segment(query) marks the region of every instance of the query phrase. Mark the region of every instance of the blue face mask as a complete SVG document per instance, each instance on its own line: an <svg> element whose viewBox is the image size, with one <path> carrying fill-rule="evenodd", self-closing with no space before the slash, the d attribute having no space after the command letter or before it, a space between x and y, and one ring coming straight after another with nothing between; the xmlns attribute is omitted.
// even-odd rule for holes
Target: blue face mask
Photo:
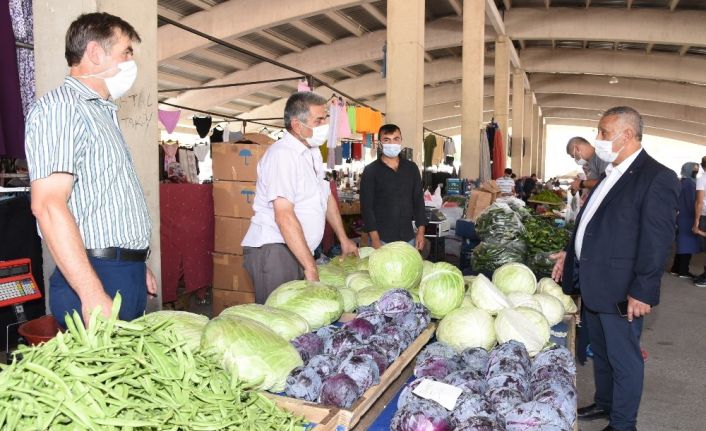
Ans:
<svg viewBox="0 0 706 431"><path fill-rule="evenodd" d="M383 144L383 153L386 157L390 157L393 158L398 156L401 151L402 146L400 145L402 144Z"/></svg>

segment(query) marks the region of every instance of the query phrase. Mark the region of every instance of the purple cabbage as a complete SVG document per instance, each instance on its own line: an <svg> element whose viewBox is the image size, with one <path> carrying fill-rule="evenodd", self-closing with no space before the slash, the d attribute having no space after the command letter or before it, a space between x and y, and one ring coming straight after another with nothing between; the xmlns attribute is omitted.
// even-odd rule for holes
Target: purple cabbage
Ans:
<svg viewBox="0 0 706 431"><path fill-rule="evenodd" d="M359 388L361 393L366 391L370 387L379 383L380 379L379 369L372 357L367 355L349 355L339 367L339 373L343 373L351 377Z"/></svg>
<svg viewBox="0 0 706 431"><path fill-rule="evenodd" d="M375 333L376 327L366 319L358 317L344 324L343 328L351 331L357 334L360 340L365 340Z"/></svg>
<svg viewBox="0 0 706 431"><path fill-rule="evenodd" d="M367 341L368 345L373 345L377 347L384 352L387 358L388 364L393 362L399 355L401 351L401 347L397 341L392 337L388 335L382 334L377 334L370 337Z"/></svg>
<svg viewBox="0 0 706 431"><path fill-rule="evenodd" d="M393 320L393 323L397 326L412 334L415 339L418 336L428 327L430 321L428 317L414 311L409 313L396 316Z"/></svg>
<svg viewBox="0 0 706 431"><path fill-rule="evenodd" d="M383 294L376 304L376 309L381 313L388 317L394 317L401 314L408 313L414 309L414 302L412 296L406 289L397 288L389 290Z"/></svg>
<svg viewBox="0 0 706 431"><path fill-rule="evenodd" d="M573 424L576 419L577 395L575 387L571 384L568 385L562 382L550 381L542 382L542 387L533 392L532 400L548 404L560 411L569 424Z"/></svg>
<svg viewBox="0 0 706 431"><path fill-rule="evenodd" d="M571 429L571 425L567 421L558 409L548 404L536 401L532 401L515 406L505 415L506 431L563 431Z"/></svg>
<svg viewBox="0 0 706 431"><path fill-rule="evenodd" d="M354 380L344 373L339 373L328 377L324 380L318 400L319 404L332 405L343 408L350 408L361 394L360 390Z"/></svg>
<svg viewBox="0 0 706 431"><path fill-rule="evenodd" d="M474 369L463 369L451 373L446 376L443 381L448 384L455 386L467 392L479 395L483 394L488 390L488 385L484 377L484 374Z"/></svg>
<svg viewBox="0 0 706 431"><path fill-rule="evenodd" d="M366 320L375 326L376 330L380 328L387 323L390 319L386 318L383 314L379 313L372 305L371 308L367 308L364 310L359 312L356 317L358 318L362 318Z"/></svg>
<svg viewBox="0 0 706 431"><path fill-rule="evenodd" d="M489 388L485 395L487 400L490 402L496 412L503 417L516 406L527 401L521 393L506 387L500 388Z"/></svg>
<svg viewBox="0 0 706 431"><path fill-rule="evenodd" d="M458 398L454 409L452 412L452 417L460 424L467 423L471 418L478 417L485 417L492 420L496 420L497 414L492 406L484 396L468 392L464 392Z"/></svg>
<svg viewBox="0 0 706 431"><path fill-rule="evenodd" d="M311 368L305 367L296 367L290 374L287 379L285 389L285 393L287 396L308 401L316 401L320 392L322 385L322 379L316 371Z"/></svg>
<svg viewBox="0 0 706 431"><path fill-rule="evenodd" d="M394 338L400 345L403 350L407 348L414 340L412 334L402 328L398 326L394 323L389 323L380 328L379 333L380 334L388 335Z"/></svg>
<svg viewBox="0 0 706 431"><path fill-rule="evenodd" d="M488 375L512 373L521 374L528 374L531 369L531 364L529 355L524 345L514 340L510 340L495 347L490 353L488 363Z"/></svg>
<svg viewBox="0 0 706 431"><path fill-rule="evenodd" d="M419 361L414 369L414 373L415 377L431 376L437 379L442 380L448 376L451 373L458 370L458 362L453 358L448 358L432 356L425 359L420 363Z"/></svg>
<svg viewBox="0 0 706 431"><path fill-rule="evenodd" d="M332 335L340 330L340 328L334 325L329 325L318 329L315 333L321 338L324 343L325 343L327 339L329 339Z"/></svg>
<svg viewBox="0 0 706 431"><path fill-rule="evenodd" d="M503 388L508 388L521 394L525 401L529 401L529 394L530 384L526 376L514 374L499 374L487 379L488 389Z"/></svg>
<svg viewBox="0 0 706 431"><path fill-rule="evenodd" d="M456 357L456 352L449 346L443 343L439 342L435 342L426 346L418 355L416 360L418 364L425 360L426 358L434 356L437 357L442 357L450 359Z"/></svg>
<svg viewBox="0 0 706 431"><path fill-rule="evenodd" d="M544 350L537 354L533 361L531 370L534 374L535 370L549 365L558 366L564 368L571 376L575 375L576 371L575 362L574 364L573 356L569 350L564 347L558 346L554 346Z"/></svg>
<svg viewBox="0 0 706 431"><path fill-rule="evenodd" d="M299 353L305 364L313 357L323 352L323 340L315 333L305 333L291 340L291 343Z"/></svg>
<svg viewBox="0 0 706 431"><path fill-rule="evenodd" d="M350 350L361 345L361 341L358 334L348 329L341 329L325 340L324 345L324 353L344 357L347 355Z"/></svg>
<svg viewBox="0 0 706 431"><path fill-rule="evenodd" d="M547 365L534 370L530 377L530 385L534 386L546 381L561 381L573 385L574 375L570 374L566 369L558 365Z"/></svg>
<svg viewBox="0 0 706 431"><path fill-rule="evenodd" d="M351 354L368 356L373 359L376 364L378 368L379 375L382 376L386 370L388 363L387 358L383 351L372 345L366 345L361 347L356 348L351 351Z"/></svg>
<svg viewBox="0 0 706 431"><path fill-rule="evenodd" d="M332 355L321 354L311 358L307 364L307 368L310 368L316 372L322 379L327 377L335 373L340 363L340 360L338 356Z"/></svg>
<svg viewBox="0 0 706 431"><path fill-rule="evenodd" d="M502 421L485 417L472 417L455 429L455 431L506 431Z"/></svg>
<svg viewBox="0 0 706 431"><path fill-rule="evenodd" d="M461 352L460 357L464 368L470 368L482 372L485 377L487 370L489 357L489 353L484 349L480 347L472 347L465 350Z"/></svg>
<svg viewBox="0 0 706 431"><path fill-rule="evenodd" d="M395 413L392 419L390 427L391 431L451 431L455 428L454 422L449 413L446 409L435 402L422 399L409 403Z"/></svg>

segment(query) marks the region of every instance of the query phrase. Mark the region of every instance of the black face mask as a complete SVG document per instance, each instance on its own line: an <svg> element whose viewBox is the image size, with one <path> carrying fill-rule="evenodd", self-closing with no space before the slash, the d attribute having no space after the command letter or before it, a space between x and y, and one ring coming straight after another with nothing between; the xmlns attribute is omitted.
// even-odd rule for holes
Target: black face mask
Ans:
<svg viewBox="0 0 706 431"><path fill-rule="evenodd" d="M701 163L701 167L705 170L706 170L706 161L702 161Z"/></svg>
<svg viewBox="0 0 706 431"><path fill-rule="evenodd" d="M698 172L699 171L693 171L692 174L692 178L695 178L693 179L697 178Z"/></svg>

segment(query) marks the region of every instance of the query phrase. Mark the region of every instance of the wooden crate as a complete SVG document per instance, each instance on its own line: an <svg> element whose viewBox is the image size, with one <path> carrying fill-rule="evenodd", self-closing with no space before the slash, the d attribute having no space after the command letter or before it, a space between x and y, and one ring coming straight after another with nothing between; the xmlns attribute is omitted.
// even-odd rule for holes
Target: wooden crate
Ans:
<svg viewBox="0 0 706 431"><path fill-rule="evenodd" d="M281 407L303 417L316 425L312 431L346 431L353 430L363 419L367 424L361 423L361 427L370 425L364 419L364 415L374 407L381 407L392 399L410 376L413 365L413 361L420 352L433 336L436 328L436 323L431 323L415 340L386 370L381 377L379 384L368 389L356 402L350 409L345 409L308 402L291 398L265 393L265 395L272 399ZM343 316L344 319L350 316Z"/></svg>

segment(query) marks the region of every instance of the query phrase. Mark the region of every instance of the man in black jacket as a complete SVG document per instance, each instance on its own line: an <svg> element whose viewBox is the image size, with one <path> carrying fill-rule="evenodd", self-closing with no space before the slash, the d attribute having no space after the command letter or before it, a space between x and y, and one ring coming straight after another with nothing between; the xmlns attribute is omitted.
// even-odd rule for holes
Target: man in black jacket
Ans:
<svg viewBox="0 0 706 431"><path fill-rule="evenodd" d="M600 181L592 191L578 216L571 240L565 251L556 254L553 276L557 281L562 280L565 293L580 291L594 355L595 404L577 410L580 419L610 418L610 424L603 430L634 431L644 379L644 362L640 349L640 337L644 316L659 303L660 282L670 248L674 239L679 183L675 173L652 158L641 147L643 122L639 113L630 107L615 107L605 112L599 123L595 155L610 163ZM622 317L619 308L627 309Z"/></svg>
<svg viewBox="0 0 706 431"><path fill-rule="evenodd" d="M419 250L424 248L426 218L420 172L415 163L399 156L402 146L402 140L400 128L393 124L385 124L379 130L378 137L382 151L381 156L375 161L366 166L362 175L360 190L361 208L365 231L369 233L372 247L377 249L385 243L397 241L409 242ZM413 221L417 229L415 235Z"/></svg>

